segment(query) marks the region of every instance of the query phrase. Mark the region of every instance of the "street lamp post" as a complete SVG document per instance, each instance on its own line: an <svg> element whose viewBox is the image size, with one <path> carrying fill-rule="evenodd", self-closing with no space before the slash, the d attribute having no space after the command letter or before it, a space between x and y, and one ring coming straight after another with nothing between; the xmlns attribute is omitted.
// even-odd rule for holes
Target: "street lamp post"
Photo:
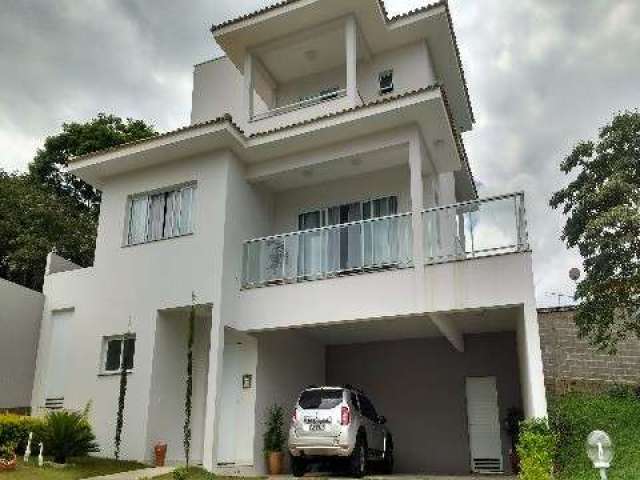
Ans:
<svg viewBox="0 0 640 480"><path fill-rule="evenodd" d="M599 470L601 480L607 480L607 470L610 466L613 455L613 444L608 434L603 431L596 430L590 433L586 442L586 449L588 457L592 461L594 468Z"/></svg>

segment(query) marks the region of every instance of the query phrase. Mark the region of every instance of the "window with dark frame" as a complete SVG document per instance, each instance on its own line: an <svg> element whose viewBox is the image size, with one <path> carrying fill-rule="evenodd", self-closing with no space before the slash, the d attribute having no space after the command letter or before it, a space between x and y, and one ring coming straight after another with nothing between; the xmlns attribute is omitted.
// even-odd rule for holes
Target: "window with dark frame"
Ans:
<svg viewBox="0 0 640 480"><path fill-rule="evenodd" d="M135 335L128 336L119 336L105 337L103 347L104 355L102 369L102 373L119 373L123 367L128 371L132 370L134 366L135 346Z"/></svg>
<svg viewBox="0 0 640 480"><path fill-rule="evenodd" d="M393 79L393 70L389 69L384 71L379 74L379 92L381 95L386 94L393 92L394 88Z"/></svg>

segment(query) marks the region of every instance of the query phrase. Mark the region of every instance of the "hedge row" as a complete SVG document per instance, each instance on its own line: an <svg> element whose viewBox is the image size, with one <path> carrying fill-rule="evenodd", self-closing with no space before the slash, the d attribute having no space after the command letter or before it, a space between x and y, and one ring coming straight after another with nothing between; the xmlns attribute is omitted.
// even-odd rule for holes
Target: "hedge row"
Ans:
<svg viewBox="0 0 640 480"><path fill-rule="evenodd" d="M0 414L0 446L11 444L17 445L17 453L24 453L30 432L33 432L34 437L31 445L36 445L40 440L44 423L43 419L36 417L13 415L15 414Z"/></svg>

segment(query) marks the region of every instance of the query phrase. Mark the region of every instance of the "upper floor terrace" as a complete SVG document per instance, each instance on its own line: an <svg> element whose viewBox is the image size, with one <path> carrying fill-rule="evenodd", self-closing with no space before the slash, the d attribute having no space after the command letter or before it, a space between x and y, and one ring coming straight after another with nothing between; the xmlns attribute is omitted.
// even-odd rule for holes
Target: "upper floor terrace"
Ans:
<svg viewBox="0 0 640 480"><path fill-rule="evenodd" d="M473 119L450 16L446 2L440 2L400 17L390 18L380 0L339 1L335 0L289 0L255 13L212 27L214 37L227 57L195 66L192 124L230 112L247 133L262 132L344 111L395 94L401 94L438 84L444 87L451 110L454 124L459 131L470 130ZM231 90L240 95L228 95Z"/></svg>

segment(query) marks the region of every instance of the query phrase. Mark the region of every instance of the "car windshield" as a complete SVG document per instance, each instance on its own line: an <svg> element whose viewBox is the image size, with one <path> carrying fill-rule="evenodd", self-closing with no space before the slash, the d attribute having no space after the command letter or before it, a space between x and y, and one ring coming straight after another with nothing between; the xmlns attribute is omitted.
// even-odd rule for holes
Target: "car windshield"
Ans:
<svg viewBox="0 0 640 480"><path fill-rule="evenodd" d="M311 409L331 409L337 406L342 402L343 396L343 389L315 389L313 390L307 390L303 392L299 400L299 405L301 408L306 410Z"/></svg>

